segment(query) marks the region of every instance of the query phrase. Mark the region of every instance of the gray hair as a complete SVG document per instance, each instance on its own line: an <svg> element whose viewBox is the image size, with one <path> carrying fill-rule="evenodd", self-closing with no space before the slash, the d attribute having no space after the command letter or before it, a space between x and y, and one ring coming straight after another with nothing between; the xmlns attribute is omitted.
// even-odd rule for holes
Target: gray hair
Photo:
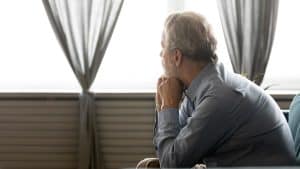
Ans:
<svg viewBox="0 0 300 169"><path fill-rule="evenodd" d="M168 50L178 49L182 52L183 56L193 60L200 61L206 61L216 63L218 59L217 55L215 54L216 46L216 41L212 33L210 25L207 22L204 17L199 14L192 12L183 12L181 13L174 13L168 16L165 22L165 28L166 46Z"/></svg>

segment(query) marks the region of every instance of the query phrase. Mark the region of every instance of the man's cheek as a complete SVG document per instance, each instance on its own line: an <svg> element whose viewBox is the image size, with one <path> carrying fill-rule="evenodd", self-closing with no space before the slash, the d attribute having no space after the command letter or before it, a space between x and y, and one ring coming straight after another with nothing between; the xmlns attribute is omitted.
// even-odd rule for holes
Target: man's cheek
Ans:
<svg viewBox="0 0 300 169"><path fill-rule="evenodd" d="M166 75L167 77L169 73L168 70L167 65L163 64L163 69L165 77Z"/></svg>
<svg viewBox="0 0 300 169"><path fill-rule="evenodd" d="M164 70L165 72L166 70L166 64L163 58L161 61L162 66Z"/></svg>

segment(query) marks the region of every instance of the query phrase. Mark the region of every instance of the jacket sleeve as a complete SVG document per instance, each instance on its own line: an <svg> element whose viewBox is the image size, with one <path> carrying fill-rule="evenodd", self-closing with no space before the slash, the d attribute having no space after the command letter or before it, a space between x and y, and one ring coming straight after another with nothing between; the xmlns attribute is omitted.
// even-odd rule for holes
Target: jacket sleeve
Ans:
<svg viewBox="0 0 300 169"><path fill-rule="evenodd" d="M196 106L194 111L187 121L187 124L180 130L178 119L179 114L177 109L166 109L158 113L157 130L155 134L154 139L157 149L157 154L162 168L180 168L192 167L203 159L203 157L215 148L221 141L221 140L230 135L230 129L232 128L231 117L228 113L228 110L223 107L221 102L215 97L211 96L207 96Z"/></svg>

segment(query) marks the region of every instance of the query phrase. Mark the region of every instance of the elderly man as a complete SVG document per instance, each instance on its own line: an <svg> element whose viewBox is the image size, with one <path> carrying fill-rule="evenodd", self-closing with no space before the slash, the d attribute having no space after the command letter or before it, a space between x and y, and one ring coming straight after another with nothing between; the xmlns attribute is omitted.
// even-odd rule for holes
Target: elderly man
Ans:
<svg viewBox="0 0 300 169"><path fill-rule="evenodd" d="M183 168L190 167L202 162L208 166L224 166L293 165L295 158L294 143L287 123L276 102L259 87L242 76L226 71L222 64L217 63L216 46L216 41L207 22L201 15L192 12L172 13L166 20L161 43L162 47L161 56L163 66L166 74L158 80L156 97L157 113L154 142L161 167L166 168Z"/></svg>

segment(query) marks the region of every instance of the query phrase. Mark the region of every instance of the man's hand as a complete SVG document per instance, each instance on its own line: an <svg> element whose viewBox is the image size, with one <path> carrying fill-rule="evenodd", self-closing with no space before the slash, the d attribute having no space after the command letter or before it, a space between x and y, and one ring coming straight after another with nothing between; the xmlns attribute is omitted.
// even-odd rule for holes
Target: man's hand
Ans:
<svg viewBox="0 0 300 169"><path fill-rule="evenodd" d="M167 108L178 108L182 97L183 87L182 83L177 79L172 77L163 77L158 80L158 85L157 89L158 99L160 99L161 106L160 107L161 110Z"/></svg>
<svg viewBox="0 0 300 169"><path fill-rule="evenodd" d="M159 87L163 81L164 79L165 81L166 77L163 77L163 76L159 78L157 82L157 87L156 85L157 89L155 97L156 109L157 112L159 112L161 111L162 102L159 92Z"/></svg>

